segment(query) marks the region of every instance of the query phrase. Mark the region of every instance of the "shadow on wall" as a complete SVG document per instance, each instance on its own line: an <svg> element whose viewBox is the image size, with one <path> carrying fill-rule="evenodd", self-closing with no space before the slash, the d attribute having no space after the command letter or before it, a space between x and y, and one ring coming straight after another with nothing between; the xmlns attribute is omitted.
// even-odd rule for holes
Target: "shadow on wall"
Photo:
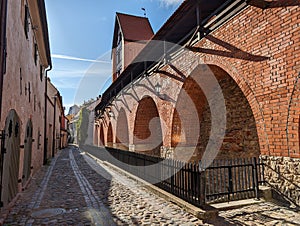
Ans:
<svg viewBox="0 0 300 226"><path fill-rule="evenodd" d="M276 8L292 6L296 6L300 5L300 4L299 0L278 0L274 1L260 0L250 0L248 3L249 5L263 9L270 8Z"/></svg>
<svg viewBox="0 0 300 226"><path fill-rule="evenodd" d="M259 156L260 152L259 142L257 132L255 119L251 108L246 97L236 83L225 71L218 67L213 65L203 67L210 70L205 70L200 66L187 78L179 95L173 117L172 134L172 145L175 149L174 158L179 160L186 159L188 150L193 149L195 153L190 153L191 157L188 161L198 161L203 158L204 153L209 154L206 150L211 135L212 127L212 113L210 107L216 106L213 108L218 110L219 106L214 99L209 100L210 104L209 106L208 101L197 81L197 76L208 78L210 72L214 75L218 82L222 91L224 98L226 110L226 127L225 136L221 147L216 158L221 159L242 158ZM215 89L213 85L210 89L210 97L215 98ZM217 120L221 120L217 113L214 114ZM195 106L195 112L191 111L191 106Z"/></svg>
<svg viewBox="0 0 300 226"><path fill-rule="evenodd" d="M198 52L203 53L220 56L225 57L238 59L256 62L265 61L263 60L268 60L269 58L265 56L254 55L244 51L234 46L215 37L211 35L207 35L205 38L214 43L228 50L228 51L217 50L204 48L196 47L186 47L190 50L194 52Z"/></svg>

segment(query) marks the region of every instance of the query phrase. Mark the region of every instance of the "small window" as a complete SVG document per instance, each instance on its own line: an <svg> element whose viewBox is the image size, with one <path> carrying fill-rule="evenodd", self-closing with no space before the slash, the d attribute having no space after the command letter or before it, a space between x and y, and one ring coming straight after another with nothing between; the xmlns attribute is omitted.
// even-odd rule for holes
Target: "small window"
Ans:
<svg viewBox="0 0 300 226"><path fill-rule="evenodd" d="M40 65L40 80L43 81L43 67L44 66Z"/></svg>
<svg viewBox="0 0 300 226"><path fill-rule="evenodd" d="M29 9L27 5L25 5L25 11L24 24L24 28L26 39L28 39L29 27Z"/></svg>
<svg viewBox="0 0 300 226"><path fill-rule="evenodd" d="M22 79L23 81L22 74L22 68L20 68L20 74L19 79L20 91L20 95L22 95Z"/></svg>
<svg viewBox="0 0 300 226"><path fill-rule="evenodd" d="M34 59L35 65L37 65L38 55L38 47L36 43L34 45Z"/></svg>

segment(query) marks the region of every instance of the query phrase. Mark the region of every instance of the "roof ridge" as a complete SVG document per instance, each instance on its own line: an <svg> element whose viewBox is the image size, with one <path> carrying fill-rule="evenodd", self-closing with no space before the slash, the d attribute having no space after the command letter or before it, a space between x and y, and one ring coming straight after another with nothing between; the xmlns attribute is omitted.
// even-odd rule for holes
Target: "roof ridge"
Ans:
<svg viewBox="0 0 300 226"><path fill-rule="evenodd" d="M149 20L149 18L148 17L140 16L129 14L118 12L116 12L117 15L121 15L135 17L143 19L145 19Z"/></svg>

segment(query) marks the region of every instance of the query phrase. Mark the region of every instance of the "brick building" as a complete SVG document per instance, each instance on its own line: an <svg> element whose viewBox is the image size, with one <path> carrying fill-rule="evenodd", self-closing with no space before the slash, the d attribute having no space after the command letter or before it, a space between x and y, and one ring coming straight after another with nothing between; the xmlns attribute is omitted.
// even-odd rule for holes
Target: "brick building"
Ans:
<svg viewBox="0 0 300 226"><path fill-rule="evenodd" d="M1 136L1 154L0 158L1 188L0 193L1 211L17 198L18 192L25 188L31 177L43 164L47 163L48 151L45 144L49 134L44 130L47 117L46 113L47 81L47 71L52 67L51 62L45 4L43 0L0 0L1 25L0 52L0 112L1 116L0 121L0 128L4 130L4 135Z"/></svg>
<svg viewBox="0 0 300 226"><path fill-rule="evenodd" d="M64 109L62 101L62 97L57 89L51 82L48 77L47 88L47 128L46 130L48 135L47 138L47 159L54 157L58 150L62 147L66 147L67 143L67 129L64 114Z"/></svg>
<svg viewBox="0 0 300 226"><path fill-rule="evenodd" d="M103 93L101 102L96 109L96 123L94 144L98 145L111 146L132 151L189 161L197 161L201 159L250 157L259 156L268 164L291 180L296 185L300 185L299 112L300 40L299 32L300 16L300 1L267 1L261 0L239 1L213 1L209 2L190 0L186 0L182 4L150 40L142 40L146 44L133 59L132 64L126 66L118 76L114 76L112 85ZM113 65L116 65L116 52L119 48L113 43ZM119 25L117 13L114 38L114 43L117 38L116 31ZM129 23L122 23L128 30L133 30ZM272 181L273 174L270 170L266 175ZM124 47L122 55L131 54ZM289 185L291 194L294 188ZM285 184L277 184L281 188Z"/></svg>

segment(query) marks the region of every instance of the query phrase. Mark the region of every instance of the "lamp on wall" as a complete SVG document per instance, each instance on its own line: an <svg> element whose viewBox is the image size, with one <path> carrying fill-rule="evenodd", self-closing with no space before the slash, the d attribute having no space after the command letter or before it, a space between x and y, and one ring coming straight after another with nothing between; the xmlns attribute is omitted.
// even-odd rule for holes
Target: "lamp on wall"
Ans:
<svg viewBox="0 0 300 226"><path fill-rule="evenodd" d="M114 113L111 111L109 111L108 114L110 118L114 118Z"/></svg>
<svg viewBox="0 0 300 226"><path fill-rule="evenodd" d="M162 86L157 82L157 84L155 86L155 90L158 96L160 95Z"/></svg>

